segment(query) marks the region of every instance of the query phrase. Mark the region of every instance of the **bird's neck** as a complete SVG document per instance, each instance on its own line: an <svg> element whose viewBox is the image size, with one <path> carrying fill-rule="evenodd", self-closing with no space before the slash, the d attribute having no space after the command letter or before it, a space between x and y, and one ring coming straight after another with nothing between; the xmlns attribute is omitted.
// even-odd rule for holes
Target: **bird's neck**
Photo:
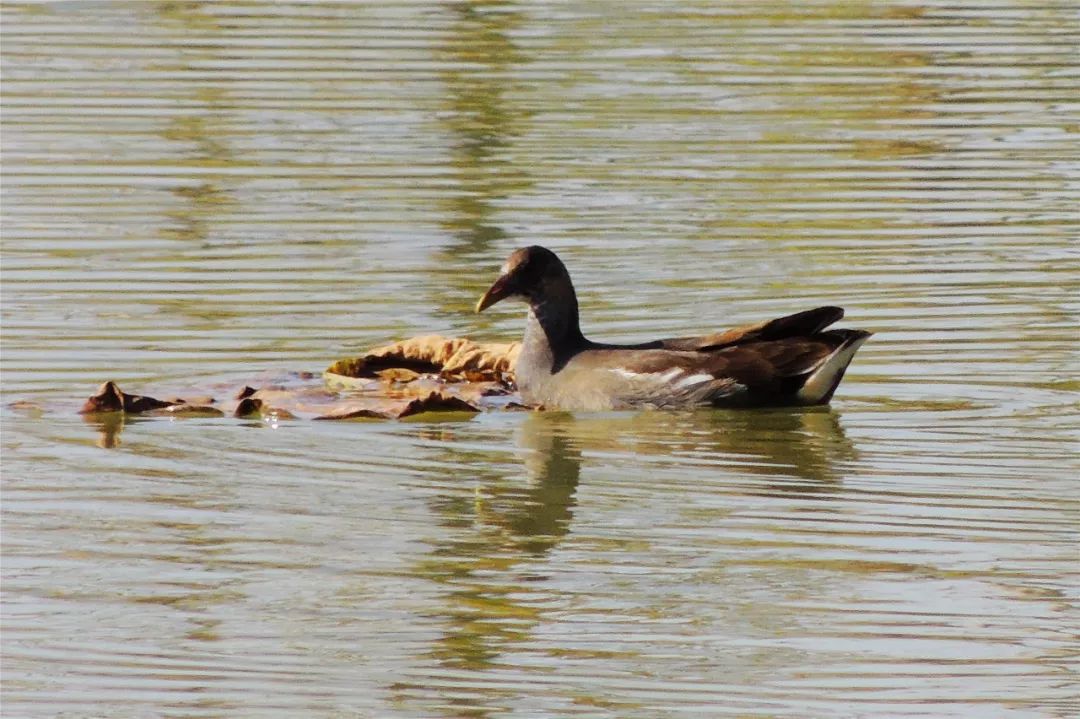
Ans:
<svg viewBox="0 0 1080 719"><path fill-rule="evenodd" d="M557 297L552 296L530 303L522 351L533 370L551 374L558 372L566 362L588 344L580 330L577 299L572 288Z"/></svg>

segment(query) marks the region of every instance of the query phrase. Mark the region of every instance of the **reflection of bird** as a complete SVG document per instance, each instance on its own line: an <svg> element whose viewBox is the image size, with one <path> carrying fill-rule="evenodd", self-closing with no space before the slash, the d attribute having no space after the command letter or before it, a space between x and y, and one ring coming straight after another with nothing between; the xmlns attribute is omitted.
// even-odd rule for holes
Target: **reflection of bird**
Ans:
<svg viewBox="0 0 1080 719"><path fill-rule="evenodd" d="M740 463L739 468L753 474L776 477L789 477L827 482L837 479L843 474L843 466L858 459L858 450L845 434L839 418L833 410L825 408L809 410L780 409L764 412L718 414L714 412L696 414L711 418L713 428L712 449L745 457L747 461ZM823 489L828 485L800 483L780 485L785 492L795 488L802 493Z"/></svg>
<svg viewBox="0 0 1080 719"><path fill-rule="evenodd" d="M520 445L528 451L525 461L527 481L523 482L516 473L509 478L488 483L480 491L483 499L478 505L483 523L501 528L508 547L525 550L536 556L541 556L558 543L569 530L581 465L580 451L564 436L562 426L570 416L553 413L529 413L520 436Z"/></svg>
<svg viewBox="0 0 1080 719"><path fill-rule="evenodd" d="M96 414L81 414L85 423L90 424L98 430L99 436L96 445L107 450L120 445L120 435L124 428L126 416L123 412L107 412Z"/></svg>
<svg viewBox="0 0 1080 719"><path fill-rule="evenodd" d="M522 429L521 445L531 451L525 462L530 481L521 498L522 502L506 515L507 526L522 546L537 555L546 553L568 532L575 502L575 495L581 468L581 453L565 435L561 418L544 413L530 415Z"/></svg>
<svg viewBox="0 0 1080 719"><path fill-rule="evenodd" d="M825 404L830 400L854 354L871 333L852 329L824 330L843 316L842 308L823 307L713 335L661 340L635 345L598 344L585 338L580 330L576 295L567 269L554 253L537 245L514 251L501 273L477 304L478 312L505 298L518 298L530 306L522 351L514 373L525 402L569 410L599 410L638 407L669 408L700 406L769 406Z"/></svg>
<svg viewBox="0 0 1080 719"><path fill-rule="evenodd" d="M609 413L586 415L558 413L532 413L522 428L523 433L536 436L529 445L539 452L545 447L550 447L550 458L544 465L549 468L561 467L557 474L578 477L583 452L600 452L609 457L630 451L634 457L656 457L692 473L706 469L717 472L812 480L812 483L781 483L783 491L811 492L824 489L843 474L843 466L858 459L858 450L845 434L838 415L829 408L809 409L777 409L755 412L720 411ZM556 442L547 441L555 426L557 430Z"/></svg>

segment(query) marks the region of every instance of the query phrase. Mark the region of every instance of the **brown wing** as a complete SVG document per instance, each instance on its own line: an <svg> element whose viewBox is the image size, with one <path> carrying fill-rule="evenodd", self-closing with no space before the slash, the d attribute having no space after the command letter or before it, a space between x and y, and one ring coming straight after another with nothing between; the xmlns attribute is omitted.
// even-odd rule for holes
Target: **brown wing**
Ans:
<svg viewBox="0 0 1080 719"><path fill-rule="evenodd" d="M830 341L822 335L816 337L804 337L767 341L758 341L739 344L722 348L709 353L709 359L703 362L710 373L719 376L729 376L748 387L754 387L775 382L783 378L805 374L811 371L834 350L839 343Z"/></svg>
<svg viewBox="0 0 1080 719"><path fill-rule="evenodd" d="M596 349L574 358L580 366L602 368L614 367L640 375L661 375L675 369L690 374L706 373L718 378L728 377L748 387L754 387L773 382L779 379L808 373L842 343L846 330L834 330L811 337L788 338L779 340L746 342L707 351L696 351L657 349Z"/></svg>
<svg viewBox="0 0 1080 719"><path fill-rule="evenodd" d="M725 347L708 354L707 368L713 376L730 378L746 388L745 400L757 404L788 404L801 391L808 380L829 363L841 348L851 345L855 348L847 355L843 366L837 367L833 389L843 376L843 370L854 351L870 333L859 330L841 330L822 331L811 337L796 337L767 341L757 341Z"/></svg>
<svg viewBox="0 0 1080 719"><path fill-rule="evenodd" d="M824 361L842 341L837 335L844 331L833 331L808 337L741 343L706 352L659 349L595 349L577 356L568 368L572 372L584 370L589 373L591 386L604 385L604 391L623 405L648 404L670 406L704 403L745 404L778 404L798 391L810 373ZM596 369L605 369L611 376L595 374Z"/></svg>
<svg viewBox="0 0 1080 719"><path fill-rule="evenodd" d="M588 371L606 368L612 375L604 381L606 393L624 405L684 406L701 403L736 406L758 406L826 403L855 351L870 333L859 330L822 330L845 314L840 307L822 307L708 336L665 339L639 345L592 345L588 351L575 356L573 364ZM815 392L803 391L809 380L814 379Z"/></svg>
<svg viewBox="0 0 1080 719"><path fill-rule="evenodd" d="M696 337L671 338L657 341L654 346L658 348L680 351L691 351L708 352L731 346L750 342L779 340L787 338L812 336L844 317L844 310L839 307L826 306L754 324L742 326L718 333Z"/></svg>

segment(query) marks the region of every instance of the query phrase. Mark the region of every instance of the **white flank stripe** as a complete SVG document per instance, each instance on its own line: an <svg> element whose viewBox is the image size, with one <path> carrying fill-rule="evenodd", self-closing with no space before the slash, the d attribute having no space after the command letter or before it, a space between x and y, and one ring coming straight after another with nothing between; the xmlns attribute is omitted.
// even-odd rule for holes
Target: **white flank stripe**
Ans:
<svg viewBox="0 0 1080 719"><path fill-rule="evenodd" d="M657 383L672 382L684 371L680 368L674 368L661 372L644 372L646 373L635 372L622 368L613 368L611 371L627 379L638 381L646 381L652 383ZM679 385L690 384L695 384L699 382L714 379L709 375L698 374L686 377L675 383Z"/></svg>

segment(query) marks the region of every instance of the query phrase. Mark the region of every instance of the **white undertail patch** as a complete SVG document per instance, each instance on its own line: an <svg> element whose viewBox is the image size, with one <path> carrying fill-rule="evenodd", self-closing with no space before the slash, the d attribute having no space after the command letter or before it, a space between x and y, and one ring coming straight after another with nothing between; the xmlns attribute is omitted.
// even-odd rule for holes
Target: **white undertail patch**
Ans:
<svg viewBox="0 0 1080 719"><path fill-rule="evenodd" d="M818 404L834 390L842 374L850 363L854 355L870 335L868 334L852 340L842 345L824 360L820 365L810 376L797 394L798 400L806 404Z"/></svg>

